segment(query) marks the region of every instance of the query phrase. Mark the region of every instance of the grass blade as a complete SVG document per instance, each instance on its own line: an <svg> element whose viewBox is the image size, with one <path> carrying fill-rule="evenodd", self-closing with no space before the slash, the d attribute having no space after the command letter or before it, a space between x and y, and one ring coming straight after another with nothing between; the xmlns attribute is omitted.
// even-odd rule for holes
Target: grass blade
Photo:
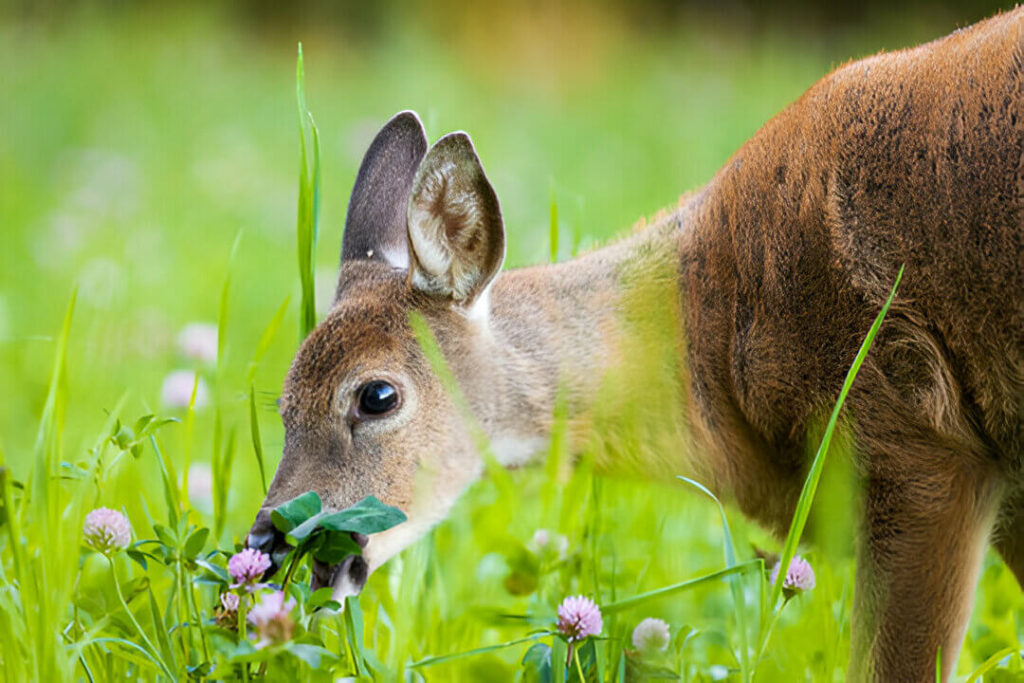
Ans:
<svg viewBox="0 0 1024 683"><path fill-rule="evenodd" d="M550 225L549 229L550 251L550 261L553 263L557 262L558 257L559 235L558 210L553 186L550 197Z"/></svg>
<svg viewBox="0 0 1024 683"><path fill-rule="evenodd" d="M257 344L246 373L246 383L253 384L256 371L278 330L289 305L291 296L286 296L262 334Z"/></svg>
<svg viewBox="0 0 1024 683"><path fill-rule="evenodd" d="M742 588L739 582L739 577L734 575L729 581L734 603L740 639L740 655L739 659L744 680L749 679L749 650L747 637L746 608ZM708 489L698 482L683 476L678 476L679 479L701 491L713 500L717 506L720 514L724 540L724 552L726 567L730 568L736 566L736 554L732 536L724 507L717 497Z"/></svg>
<svg viewBox="0 0 1024 683"><path fill-rule="evenodd" d="M756 568L760 570L763 566L763 559L754 559L706 575L667 586L601 606L602 614L612 614L676 594L710 582L734 575L741 574Z"/></svg>
<svg viewBox="0 0 1024 683"><path fill-rule="evenodd" d="M409 669L418 668L424 668L444 663L466 658L501 650L521 644L534 641L554 634L551 632L535 633L529 636L498 644L486 646L452 654L426 658L408 665Z"/></svg>
<svg viewBox="0 0 1024 683"><path fill-rule="evenodd" d="M1018 658L1024 657L1024 650L1014 646L1010 646L996 652L992 655L974 671L970 674L965 683L975 683L982 680L983 676L998 665L1006 657L1016 654Z"/></svg>
<svg viewBox="0 0 1024 683"><path fill-rule="evenodd" d="M799 498L780 561L780 571L772 588L768 606L772 609L778 604L788 567L792 560L808 517L815 493L820 480L829 446L838 421L839 415L858 372L871 346L894 299L905 268L901 266L887 300L876 317L847 374L838 399L834 406L822 440L807 476Z"/></svg>
<svg viewBox="0 0 1024 683"><path fill-rule="evenodd" d="M262 489L265 498L268 490L266 481L263 451L256 404L254 385L250 384L249 406L250 410L250 429L253 448L259 471Z"/></svg>
<svg viewBox="0 0 1024 683"><path fill-rule="evenodd" d="M435 374L459 412L483 460L488 477L494 482L504 500L514 500L518 498L517 490L507 470L499 464L494 454L488 437L461 390L432 331L423 316L414 310L410 315L410 323L415 337Z"/></svg>
<svg viewBox="0 0 1024 683"><path fill-rule="evenodd" d="M297 227L298 261L301 289L300 324L300 338L304 339L316 325L314 264L318 230L320 171L320 150L318 129L313 118L306 105L302 46L300 42L298 49L296 72L300 141L300 161ZM307 142L307 124L310 131L313 159L312 169L310 169Z"/></svg>

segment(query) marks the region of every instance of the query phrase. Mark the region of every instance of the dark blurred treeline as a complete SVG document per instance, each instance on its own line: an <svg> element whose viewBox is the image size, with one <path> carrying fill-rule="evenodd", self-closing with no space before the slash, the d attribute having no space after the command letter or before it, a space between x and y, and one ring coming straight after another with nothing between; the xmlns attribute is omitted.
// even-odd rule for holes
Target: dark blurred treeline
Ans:
<svg viewBox="0 0 1024 683"><path fill-rule="evenodd" d="M375 40L393 24L415 18L443 32L446 22L458 25L465 14L486 15L492 10L499 17L514 12L544 16L552 14L571 15L575 11L600 11L633 28L650 31L670 30L674 25L699 18L712 23L734 23L738 30L779 29L788 27L842 30L860 25L911 18L917 23L966 25L1016 5L1013 1L985 0L763 0L506 0L492 3L485 0L271 0L185 0L177 3L164 0L0 0L0 17L60 23L83 11L115 14L151 10L215 11L228 22L258 30L277 31L308 27L348 29L355 39Z"/></svg>

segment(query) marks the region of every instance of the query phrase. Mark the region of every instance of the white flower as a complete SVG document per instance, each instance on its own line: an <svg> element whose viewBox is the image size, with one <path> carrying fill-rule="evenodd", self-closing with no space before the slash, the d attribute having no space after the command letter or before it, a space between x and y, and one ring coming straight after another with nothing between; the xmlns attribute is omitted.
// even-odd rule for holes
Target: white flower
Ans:
<svg viewBox="0 0 1024 683"><path fill-rule="evenodd" d="M213 498L213 480L211 466L204 462L196 462L191 464L189 471L189 486L188 493L191 502L203 511L208 513L212 512Z"/></svg>
<svg viewBox="0 0 1024 683"><path fill-rule="evenodd" d="M216 325L210 323L194 322L184 326L178 335L177 340L179 349L185 357L205 363L215 363L218 355L218 330Z"/></svg>
<svg viewBox="0 0 1024 683"><path fill-rule="evenodd" d="M188 406L191 396L196 374L188 370L180 370L169 373L163 381L161 392L161 399L163 404L170 407L183 408ZM196 389L195 408L203 407L208 402L209 394L205 383L200 376Z"/></svg>
<svg viewBox="0 0 1024 683"><path fill-rule="evenodd" d="M542 554L550 553L559 558L564 558L568 550L569 544L567 537L561 534L554 533L546 529L540 528L535 531L532 540L533 545L537 548L538 552Z"/></svg>
<svg viewBox="0 0 1024 683"><path fill-rule="evenodd" d="M108 555L113 552L126 549L131 544L131 529L127 518L119 511L102 507L93 510L86 516L83 528L83 534L85 542L89 547L97 551Z"/></svg>
<svg viewBox="0 0 1024 683"><path fill-rule="evenodd" d="M652 653L665 650L668 646L670 639L669 625L661 619L648 617L642 620L635 628L632 635L632 642L635 648L643 653Z"/></svg>

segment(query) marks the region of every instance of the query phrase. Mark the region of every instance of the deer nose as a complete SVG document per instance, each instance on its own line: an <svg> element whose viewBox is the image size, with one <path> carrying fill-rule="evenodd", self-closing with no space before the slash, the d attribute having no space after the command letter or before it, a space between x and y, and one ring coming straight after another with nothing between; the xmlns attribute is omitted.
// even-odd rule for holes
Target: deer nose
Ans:
<svg viewBox="0 0 1024 683"><path fill-rule="evenodd" d="M284 536L272 523L269 512L264 509L259 512L246 538L246 546L260 551L272 557L276 548L284 543Z"/></svg>

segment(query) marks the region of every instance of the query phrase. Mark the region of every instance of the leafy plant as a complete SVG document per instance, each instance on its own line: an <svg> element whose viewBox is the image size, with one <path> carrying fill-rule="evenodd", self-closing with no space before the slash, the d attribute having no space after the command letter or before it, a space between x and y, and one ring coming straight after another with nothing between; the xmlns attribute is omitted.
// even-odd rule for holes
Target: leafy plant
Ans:
<svg viewBox="0 0 1024 683"><path fill-rule="evenodd" d="M321 499L316 492L310 491L281 504L271 512L271 519L275 527L285 535L286 539L293 547L289 552L291 559L283 581L287 583L301 559L308 554L317 560L329 565L340 562L350 555L361 555L361 547L352 537L353 532L367 535L384 531L406 521L406 516L399 509L384 504L372 495L343 510L334 512L323 510Z"/></svg>

